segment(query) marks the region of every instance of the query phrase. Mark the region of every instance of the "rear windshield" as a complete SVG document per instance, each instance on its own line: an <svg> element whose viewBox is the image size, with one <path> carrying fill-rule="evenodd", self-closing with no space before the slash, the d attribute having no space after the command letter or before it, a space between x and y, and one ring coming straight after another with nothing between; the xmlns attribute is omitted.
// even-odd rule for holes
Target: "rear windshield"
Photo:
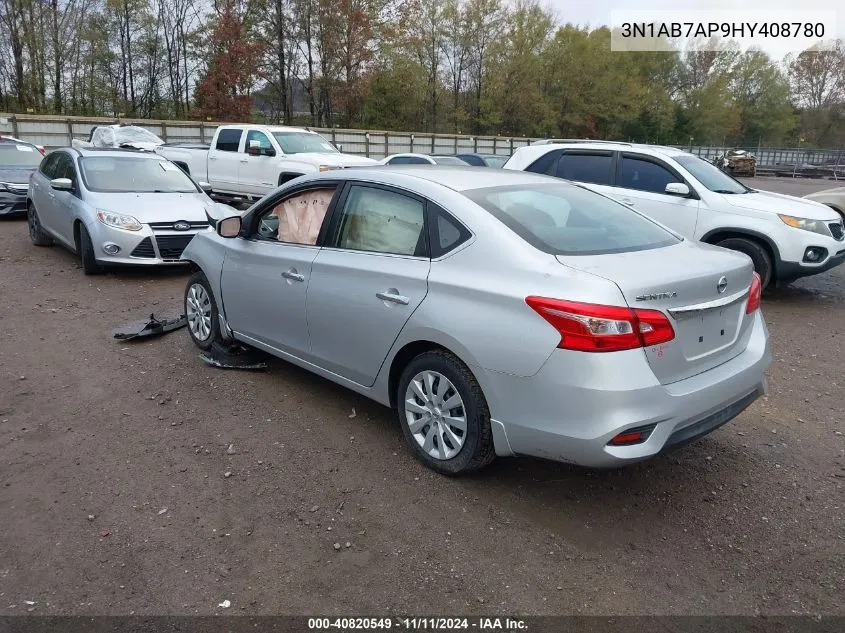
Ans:
<svg viewBox="0 0 845 633"><path fill-rule="evenodd" d="M178 167L171 162L147 157L111 156L88 156L79 161L84 182L89 190L97 192L175 193L194 193L198 191L192 180Z"/></svg>
<svg viewBox="0 0 845 633"><path fill-rule="evenodd" d="M43 157L37 149L31 146L13 143L0 143L0 167L6 167L33 168L39 165Z"/></svg>
<svg viewBox="0 0 845 633"><path fill-rule="evenodd" d="M588 255L618 253L658 248L677 243L679 239L652 221L621 204L591 191L575 186L563 184L534 185L495 187L464 191L464 195L488 211L526 241L542 251L557 255Z"/></svg>

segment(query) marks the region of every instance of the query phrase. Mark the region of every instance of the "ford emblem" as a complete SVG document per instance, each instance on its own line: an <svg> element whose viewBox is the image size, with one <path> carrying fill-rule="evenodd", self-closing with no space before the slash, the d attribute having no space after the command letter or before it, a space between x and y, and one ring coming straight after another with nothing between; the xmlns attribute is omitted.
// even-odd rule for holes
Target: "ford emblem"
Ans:
<svg viewBox="0 0 845 633"><path fill-rule="evenodd" d="M186 231L190 229L191 227L189 223L184 221L179 221L175 223L174 222L173 228L174 230L179 231Z"/></svg>

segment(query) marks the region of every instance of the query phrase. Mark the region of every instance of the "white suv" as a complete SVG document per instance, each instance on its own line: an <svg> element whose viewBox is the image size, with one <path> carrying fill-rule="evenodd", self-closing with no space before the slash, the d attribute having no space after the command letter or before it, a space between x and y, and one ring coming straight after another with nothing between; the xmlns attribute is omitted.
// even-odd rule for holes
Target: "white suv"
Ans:
<svg viewBox="0 0 845 633"><path fill-rule="evenodd" d="M641 212L683 236L745 253L750 257L765 286L773 282L787 282L831 269L845 261L845 235L842 218L831 208L809 200L751 189L726 174L710 163L687 152L675 148L611 142L586 141L571 143L545 143L519 148L503 168L547 174L577 182L588 188L613 198Z"/></svg>

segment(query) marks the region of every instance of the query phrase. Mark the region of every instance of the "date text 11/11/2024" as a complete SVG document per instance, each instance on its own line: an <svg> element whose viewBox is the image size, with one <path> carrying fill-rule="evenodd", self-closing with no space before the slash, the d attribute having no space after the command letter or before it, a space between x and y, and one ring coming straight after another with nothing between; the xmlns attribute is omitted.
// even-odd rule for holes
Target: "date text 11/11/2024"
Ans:
<svg viewBox="0 0 845 633"><path fill-rule="evenodd" d="M353 617L349 618L308 618L308 630L356 631L365 630L416 630L441 631L460 630L501 631L506 632L527 631L528 627L524 620L507 617L475 617L471 618L463 617L398 617L378 618Z"/></svg>

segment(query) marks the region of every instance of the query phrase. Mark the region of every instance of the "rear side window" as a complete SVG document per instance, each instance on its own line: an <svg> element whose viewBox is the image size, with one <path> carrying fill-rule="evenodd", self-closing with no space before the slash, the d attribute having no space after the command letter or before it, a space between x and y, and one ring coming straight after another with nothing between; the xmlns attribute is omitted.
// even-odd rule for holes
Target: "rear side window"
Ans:
<svg viewBox="0 0 845 633"><path fill-rule="evenodd" d="M613 181L613 169L614 163L612 153L577 153L568 151L562 155L557 167L556 176L562 178L582 182L604 185L611 185Z"/></svg>
<svg viewBox="0 0 845 633"><path fill-rule="evenodd" d="M237 152L239 147L240 141L242 134L242 130L238 129L221 129L218 134L215 148L220 151Z"/></svg>
<svg viewBox="0 0 845 633"><path fill-rule="evenodd" d="M438 258L456 248L470 238L471 234L467 229L444 210L428 202L428 207L430 211L430 254L432 258Z"/></svg>
<svg viewBox="0 0 845 633"><path fill-rule="evenodd" d="M557 167L557 164L562 153L562 150L554 150L543 155L526 168L526 171L542 174L551 175L555 175Z"/></svg>
<svg viewBox="0 0 845 633"><path fill-rule="evenodd" d="M617 180L617 186L635 190L658 193L665 193L666 184L683 182L666 168L653 162L623 155L621 159Z"/></svg>
<svg viewBox="0 0 845 633"><path fill-rule="evenodd" d="M465 191L465 195L492 214L515 233L539 250L556 255L591 255L628 252L658 248L676 243L680 240L650 220L625 206L597 193L582 188L564 184L536 185L529 186L494 187Z"/></svg>

